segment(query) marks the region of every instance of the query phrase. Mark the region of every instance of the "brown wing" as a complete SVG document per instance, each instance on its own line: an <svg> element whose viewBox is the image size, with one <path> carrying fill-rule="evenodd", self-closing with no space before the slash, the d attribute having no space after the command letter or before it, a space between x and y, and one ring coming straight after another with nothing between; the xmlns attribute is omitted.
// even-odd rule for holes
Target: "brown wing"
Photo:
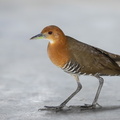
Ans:
<svg viewBox="0 0 120 120"><path fill-rule="evenodd" d="M94 74L98 73L102 75L120 75L120 68L114 59L115 59L115 56L114 55L102 50L86 44L78 41L68 36L67 37L69 45L69 50L70 50L72 54L72 58L73 58L79 63L81 67L81 71L80 72L84 74L84 73L89 74Z"/></svg>

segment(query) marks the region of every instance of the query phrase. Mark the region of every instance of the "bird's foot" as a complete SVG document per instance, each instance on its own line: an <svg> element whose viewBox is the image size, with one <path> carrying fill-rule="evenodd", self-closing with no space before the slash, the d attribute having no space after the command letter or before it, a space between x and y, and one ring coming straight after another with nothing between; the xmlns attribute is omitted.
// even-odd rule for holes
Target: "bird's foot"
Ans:
<svg viewBox="0 0 120 120"><path fill-rule="evenodd" d="M62 111L62 108L64 107L60 106L43 106L46 108L41 108L37 111L42 110L56 111L57 112Z"/></svg>
<svg viewBox="0 0 120 120"><path fill-rule="evenodd" d="M86 109L93 109L97 108L97 105L100 109L101 108L103 107L97 103L93 104L89 105L91 104L86 104L83 106L81 106L81 108Z"/></svg>

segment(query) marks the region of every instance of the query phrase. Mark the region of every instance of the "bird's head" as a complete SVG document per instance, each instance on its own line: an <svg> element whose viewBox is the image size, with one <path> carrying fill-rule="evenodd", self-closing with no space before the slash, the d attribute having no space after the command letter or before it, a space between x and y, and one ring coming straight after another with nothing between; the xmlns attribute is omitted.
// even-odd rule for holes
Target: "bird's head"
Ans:
<svg viewBox="0 0 120 120"><path fill-rule="evenodd" d="M51 44L53 44L57 42L63 43L64 42L66 38L64 34L60 28L56 26L52 25L45 27L41 32L41 33L36 35L31 38L31 40L34 39L48 39L49 40Z"/></svg>

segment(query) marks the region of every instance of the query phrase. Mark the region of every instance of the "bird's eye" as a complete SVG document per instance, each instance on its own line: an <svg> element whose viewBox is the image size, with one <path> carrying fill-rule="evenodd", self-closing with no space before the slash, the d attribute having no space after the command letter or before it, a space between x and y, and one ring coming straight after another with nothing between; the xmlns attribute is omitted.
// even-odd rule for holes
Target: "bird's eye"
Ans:
<svg viewBox="0 0 120 120"><path fill-rule="evenodd" d="M47 33L51 35L52 33L52 31L50 31Z"/></svg>

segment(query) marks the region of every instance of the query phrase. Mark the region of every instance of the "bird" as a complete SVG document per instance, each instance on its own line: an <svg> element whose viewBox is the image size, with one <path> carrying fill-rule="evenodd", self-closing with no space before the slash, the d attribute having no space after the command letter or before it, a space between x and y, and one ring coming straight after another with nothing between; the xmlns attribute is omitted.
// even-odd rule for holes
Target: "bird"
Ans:
<svg viewBox="0 0 120 120"><path fill-rule="evenodd" d="M43 106L47 109L49 109L62 110L71 99L82 89L82 85L79 79L79 76L82 75L90 75L97 78L99 81L99 85L94 99L91 105L87 104L86 104L81 107L85 108L89 108L93 109L96 108L97 105L100 106L98 103L98 99L104 82L104 80L102 76L120 76L120 55L114 54L101 49L87 44L73 38L64 34L64 33L58 26L54 25L50 25L48 26L47 26L38 34L29 39L31 40L36 39L45 39L49 40L48 46L47 49L48 55L50 59L56 66L60 68L65 72L73 76L75 79L77 83L77 87L75 91L64 101L59 105L57 106Z"/></svg>

